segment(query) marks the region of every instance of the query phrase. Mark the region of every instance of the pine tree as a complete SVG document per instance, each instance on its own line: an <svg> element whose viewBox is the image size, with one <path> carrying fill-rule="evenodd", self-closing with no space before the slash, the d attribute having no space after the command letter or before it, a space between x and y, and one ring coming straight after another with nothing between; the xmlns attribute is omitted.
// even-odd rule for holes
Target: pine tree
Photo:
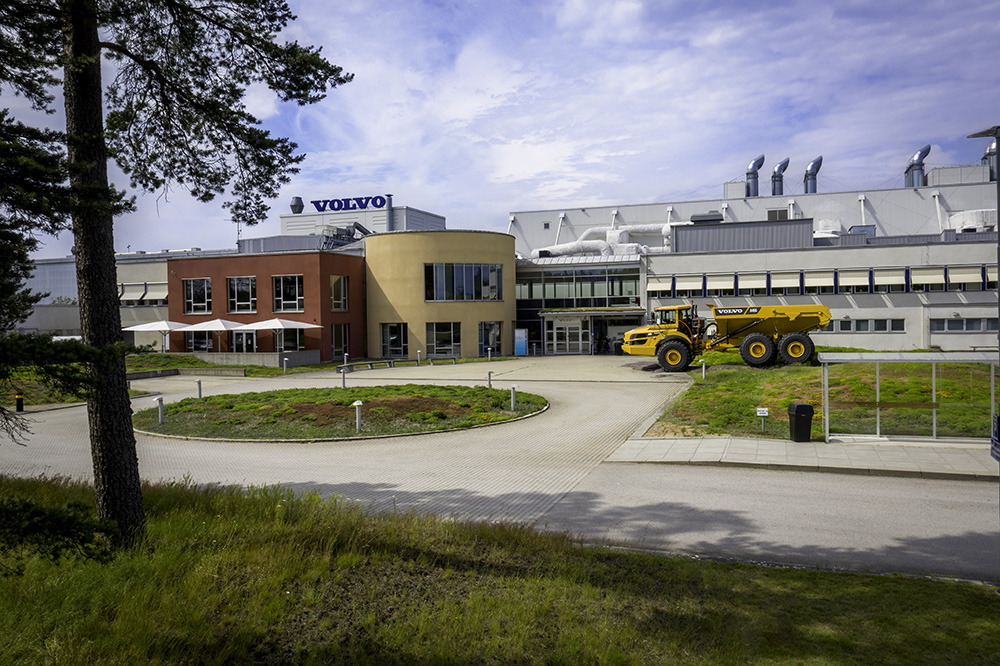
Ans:
<svg viewBox="0 0 1000 666"><path fill-rule="evenodd" d="M34 213L36 228L52 230L69 218L74 239L83 341L97 351L114 348L122 338L116 284L112 220L132 207L132 201L108 182L107 160L113 158L130 178L132 188L154 191L179 184L203 202L228 193L227 205L234 221L250 225L266 219L267 199L274 198L304 157L290 140L269 135L242 102L248 85L265 83L282 101L309 104L322 100L329 88L349 82L353 76L325 60L318 49L293 43L278 43L278 33L295 18L283 0L8 0L0 10L0 87L27 98L35 110L53 112L56 98L50 91L61 86L67 126L59 134L65 153L45 149L62 160L62 180L36 192L38 199L54 202L50 215ZM88 365L96 380L88 391L88 411L98 516L116 521L122 546L144 539L145 522L123 358L109 368L106 360ZM102 57L116 65L115 79L106 85L102 80Z"/></svg>

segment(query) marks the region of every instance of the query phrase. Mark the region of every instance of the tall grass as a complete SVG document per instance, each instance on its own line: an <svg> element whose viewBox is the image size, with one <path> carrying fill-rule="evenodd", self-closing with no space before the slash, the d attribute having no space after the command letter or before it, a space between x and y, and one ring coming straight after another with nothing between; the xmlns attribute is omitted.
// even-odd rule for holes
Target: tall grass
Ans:
<svg viewBox="0 0 1000 666"><path fill-rule="evenodd" d="M183 483L145 487L149 529L148 545L121 554L108 564L69 560L57 566L41 560L30 562L25 575L0 580L0 664L262 663L385 664L607 663L612 664L986 664L1000 649L1000 598L989 588L926 580L753 567L582 547L566 535L546 535L524 526L446 521L411 513L369 515L359 506L278 489L197 488ZM92 490L72 483L0 479L0 495L19 494L52 504L90 497Z"/></svg>

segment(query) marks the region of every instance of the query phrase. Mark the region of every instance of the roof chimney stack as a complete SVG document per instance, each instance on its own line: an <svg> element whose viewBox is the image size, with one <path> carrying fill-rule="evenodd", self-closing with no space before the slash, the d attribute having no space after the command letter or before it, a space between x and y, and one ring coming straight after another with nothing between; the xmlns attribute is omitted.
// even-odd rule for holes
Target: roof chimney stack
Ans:
<svg viewBox="0 0 1000 666"><path fill-rule="evenodd" d="M806 169L804 177L804 193L809 194L816 193L817 181L817 175L822 165L823 157L819 156L809 163Z"/></svg>
<svg viewBox="0 0 1000 666"><path fill-rule="evenodd" d="M924 165L923 160L929 153L931 149L930 145L926 145L913 155L908 164L905 173L905 186L917 188L924 185Z"/></svg>
<svg viewBox="0 0 1000 666"><path fill-rule="evenodd" d="M756 197L759 195L758 180L758 171L763 164L765 157L762 153L748 165L746 176L746 197Z"/></svg>
<svg viewBox="0 0 1000 666"><path fill-rule="evenodd" d="M779 196L783 195L783 174L789 164L789 158L785 158L774 167L771 179L771 192L772 196Z"/></svg>

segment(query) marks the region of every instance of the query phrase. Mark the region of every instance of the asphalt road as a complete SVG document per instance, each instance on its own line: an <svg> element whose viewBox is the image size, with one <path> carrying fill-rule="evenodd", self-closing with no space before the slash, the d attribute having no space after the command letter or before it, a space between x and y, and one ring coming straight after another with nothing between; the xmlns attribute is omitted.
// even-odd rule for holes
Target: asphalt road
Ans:
<svg viewBox="0 0 1000 666"><path fill-rule="evenodd" d="M414 382L485 384L488 369L495 387L541 393L551 401L548 412L518 422L460 432L355 441L300 444L169 439L139 435L137 441L141 474L150 481L188 477L198 483L257 485L277 483L354 500L372 510L409 509L468 519L514 521L579 535L586 540L692 555L876 572L901 572L1000 581L1000 513L996 483L875 477L749 469L604 462L642 423L687 386L683 377L646 372L621 357L549 357L488 364L439 365L359 372L348 376L349 385ZM26 447L0 443L0 474L17 476L58 475L91 479L85 408L78 407L33 414L33 434ZM202 378L204 393L230 393L286 387L340 386L340 377L328 372L271 379ZM167 402L195 393L192 377L136 381L133 386L163 392ZM153 406L148 397L135 400L136 408Z"/></svg>

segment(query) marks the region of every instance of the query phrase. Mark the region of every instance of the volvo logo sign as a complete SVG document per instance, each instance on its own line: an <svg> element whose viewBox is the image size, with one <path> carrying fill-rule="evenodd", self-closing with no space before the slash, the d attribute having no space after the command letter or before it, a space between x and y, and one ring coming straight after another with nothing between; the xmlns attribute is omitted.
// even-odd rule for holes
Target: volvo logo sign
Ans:
<svg viewBox="0 0 1000 666"><path fill-rule="evenodd" d="M325 200L313 200L311 202L318 212L329 212L360 210L377 209L385 208L387 201L386 197L380 195L372 197L360 197Z"/></svg>

